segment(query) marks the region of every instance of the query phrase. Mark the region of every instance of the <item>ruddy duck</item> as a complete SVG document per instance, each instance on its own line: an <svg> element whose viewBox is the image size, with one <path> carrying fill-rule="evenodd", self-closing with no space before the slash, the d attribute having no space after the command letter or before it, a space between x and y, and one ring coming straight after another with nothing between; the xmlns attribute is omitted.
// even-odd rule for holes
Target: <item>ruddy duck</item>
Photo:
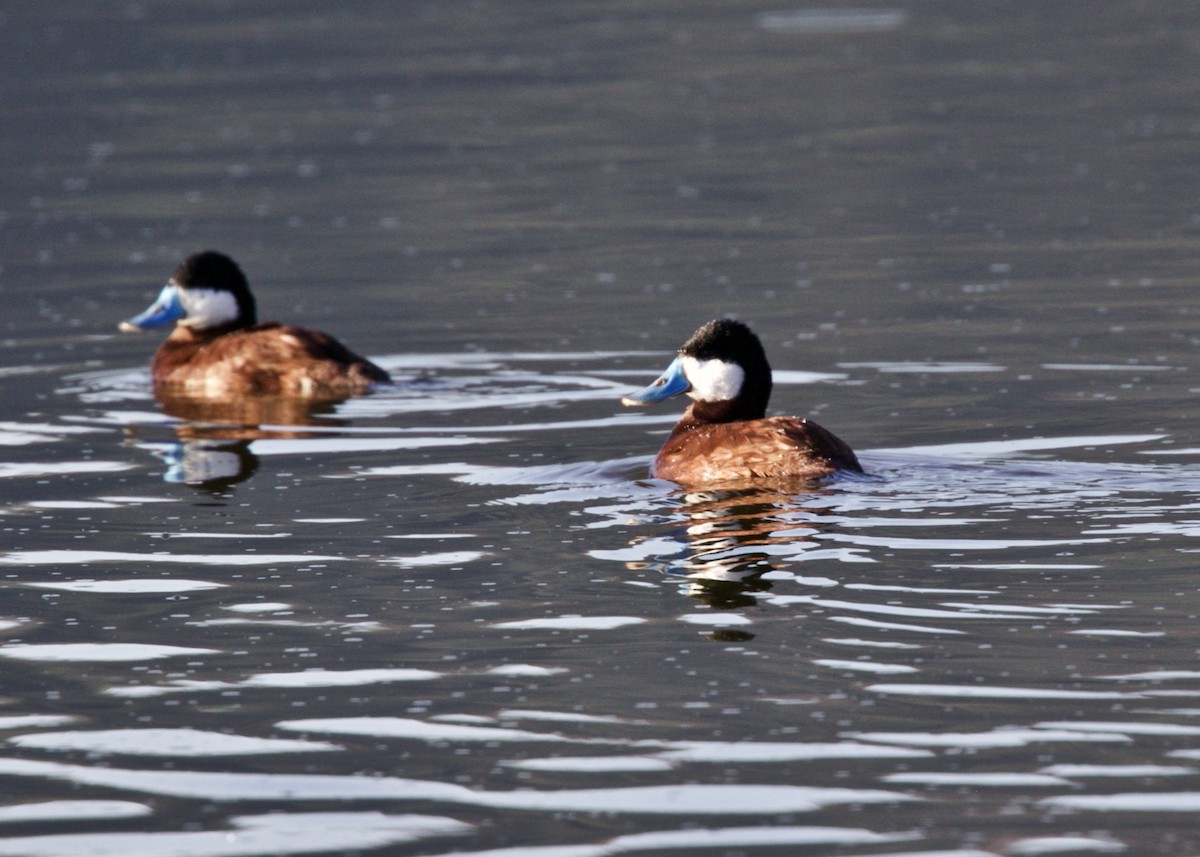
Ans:
<svg viewBox="0 0 1200 857"><path fill-rule="evenodd" d="M206 397L248 394L269 394L307 398L341 398L366 391L371 385L391 381L387 372L353 352L326 333L278 323L257 323L256 305L243 272L230 257L212 250L192 255L183 262L150 308L118 326L124 332L134 332L176 321L177 325L155 354L151 369L156 391Z"/></svg>
<svg viewBox="0 0 1200 857"><path fill-rule="evenodd" d="M746 325L728 318L711 321L695 332L661 376L644 389L621 399L624 405L643 405L683 393L694 399L654 460L653 476L689 486L736 482L818 478L840 470L863 472L855 454L847 444L816 423L792 417L764 417L773 384L771 370L759 338Z"/></svg>

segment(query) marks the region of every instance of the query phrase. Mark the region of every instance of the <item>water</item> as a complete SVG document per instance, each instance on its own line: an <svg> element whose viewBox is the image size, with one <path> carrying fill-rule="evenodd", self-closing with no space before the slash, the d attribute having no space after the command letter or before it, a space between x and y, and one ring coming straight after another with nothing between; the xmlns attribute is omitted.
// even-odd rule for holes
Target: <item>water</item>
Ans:
<svg viewBox="0 0 1200 857"><path fill-rule="evenodd" d="M0 855L515 854L555 857L641 853L892 855L1200 854L1200 681L1196 570L1199 528L1195 144L1200 16L1187 4L816 8L666 1L513 7L483 2L327 7L39 4L0 16L3 128L0 412ZM183 255L209 245L232 253L247 269L264 315L329 330L391 370L397 383L371 396L313 409L271 400L208 405L153 401L146 370L158 337L116 335L115 323L144 307ZM759 330L777 372L773 411L813 416L855 446L867 471L802 491L681 491L646 474L677 409L623 410L618 398L652 379L695 326L731 312Z"/></svg>

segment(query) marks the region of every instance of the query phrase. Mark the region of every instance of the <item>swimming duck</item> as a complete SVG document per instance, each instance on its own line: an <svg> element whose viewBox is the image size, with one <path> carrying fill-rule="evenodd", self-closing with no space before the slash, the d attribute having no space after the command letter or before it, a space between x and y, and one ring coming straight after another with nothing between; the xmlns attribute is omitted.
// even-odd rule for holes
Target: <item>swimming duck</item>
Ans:
<svg viewBox="0 0 1200 857"><path fill-rule="evenodd" d="M323 332L277 323L257 323L256 305L243 272L231 258L216 251L205 251L186 258L148 310L118 325L122 332L136 332L176 321L175 329L156 352L151 369L156 391L212 397L246 394L270 394L306 398L341 398L366 391L373 384L389 382L389 374Z"/></svg>
<svg viewBox="0 0 1200 857"><path fill-rule="evenodd" d="M828 430L808 420L791 417L764 417L772 388L771 369L760 341L747 325L730 319L718 319L705 324L686 341L666 370L651 385L622 399L624 405L645 405L685 392L693 401L671 433L653 464L653 476L689 486L734 482L818 478L840 470L858 472L863 471L852 449Z"/></svg>

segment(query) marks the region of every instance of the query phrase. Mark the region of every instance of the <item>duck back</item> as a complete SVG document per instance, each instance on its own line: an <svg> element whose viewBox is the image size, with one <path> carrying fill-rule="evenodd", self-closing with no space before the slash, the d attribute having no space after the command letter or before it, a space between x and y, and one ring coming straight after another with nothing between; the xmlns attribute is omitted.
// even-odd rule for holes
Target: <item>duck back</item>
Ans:
<svg viewBox="0 0 1200 857"><path fill-rule="evenodd" d="M195 331L180 325L161 345L152 364L152 373L156 387L184 391L191 394L214 396L248 394L273 394L308 397L342 397L364 392L372 385L390 381L387 372L354 352L324 332L278 323L264 323L228 331Z"/></svg>
<svg viewBox="0 0 1200 857"><path fill-rule="evenodd" d="M792 417L775 417L735 422L711 423L691 419L690 409L668 438L655 460L653 471L654 476L684 485L748 482L767 480L805 480L821 478L839 471L863 472L854 451L837 436L815 422Z"/></svg>

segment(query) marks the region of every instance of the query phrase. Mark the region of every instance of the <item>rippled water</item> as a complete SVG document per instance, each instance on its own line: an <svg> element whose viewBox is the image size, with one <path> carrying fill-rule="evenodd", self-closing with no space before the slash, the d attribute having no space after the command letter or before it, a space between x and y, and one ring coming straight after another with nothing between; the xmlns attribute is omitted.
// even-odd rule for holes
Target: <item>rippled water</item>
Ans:
<svg viewBox="0 0 1200 857"><path fill-rule="evenodd" d="M353 850L420 840L419 852L590 854L705 849L788 851L805 843L851 853L1053 853L1055 849L1164 848L1142 815L1177 814L1181 839L1199 805L1193 568L1200 494L1188 451L1159 434L1058 437L863 450L868 476L843 477L799 496L766 491L682 492L644 477L650 451L674 414L621 414L614 403L632 375L649 376L661 355L587 354L398 355L381 361L399 377L395 387L342 405L321 424L266 427L239 441L233 428L154 416L135 372L90 372L62 377L56 418L6 423L0 438L18 453L6 474L6 632L7 744L0 773L20 797L0 819L37 827L0 841L1 853L255 854ZM867 366L821 375L780 371L782 398L820 384L872 386L902 366ZM547 437L567 452L548 462ZM994 368L958 366L957 379Z"/></svg>
<svg viewBox="0 0 1200 857"><path fill-rule="evenodd" d="M324 7L63 4L3 12L1 290L9 310L0 327L0 855L518 854L552 857L645 853L889 855L1200 854L1200 670L1196 571L1200 530L1194 169L1200 17L1186 4L809 8L719 3L567 3L530 8L476 2ZM332 331L394 373L395 385L342 403L154 401L145 369L158 338L117 336L114 323L141 308L186 251L225 248L246 266L264 314ZM776 369L773 411L813 416L855 446L867 472L799 490L683 491L646 475L676 409L623 410L619 397L653 378L697 324L731 312L760 331Z"/></svg>

